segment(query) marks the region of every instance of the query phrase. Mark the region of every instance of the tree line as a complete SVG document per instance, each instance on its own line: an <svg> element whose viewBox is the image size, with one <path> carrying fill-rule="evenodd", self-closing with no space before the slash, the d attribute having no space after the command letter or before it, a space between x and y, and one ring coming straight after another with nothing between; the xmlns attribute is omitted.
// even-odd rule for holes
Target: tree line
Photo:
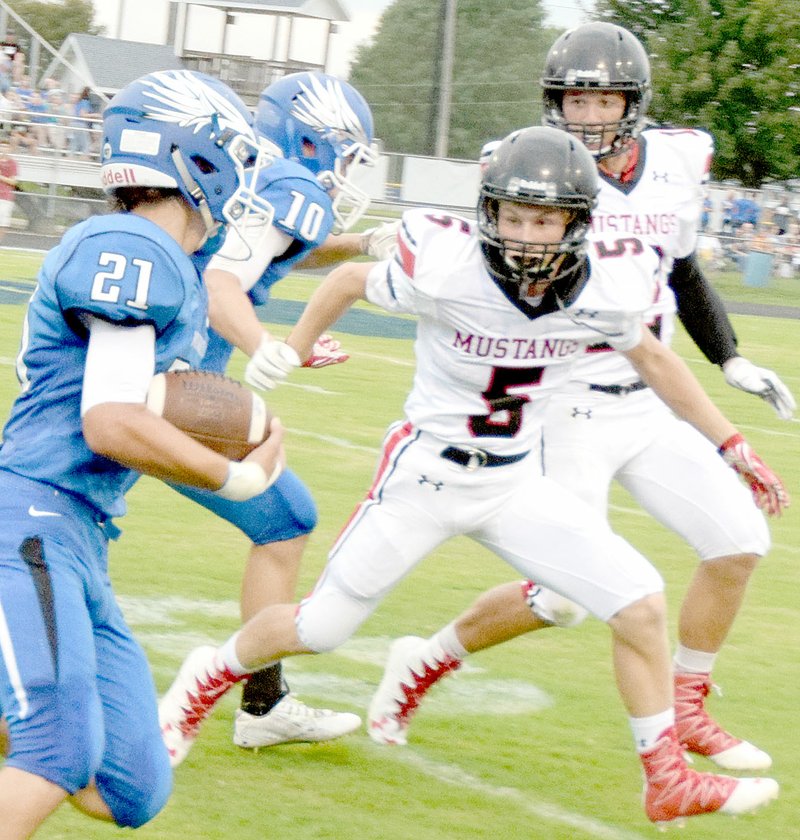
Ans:
<svg viewBox="0 0 800 840"><path fill-rule="evenodd" d="M709 130L717 146L711 175L715 180L736 179L747 187L757 187L766 181L800 179L800 0L663 0L598 0L595 17L628 27L643 41L652 62L654 95L649 114L655 122ZM485 0L458 0L448 156L475 160L483 143L541 119L541 91L539 80L547 50L561 31L545 27L541 0L506 0L501 9ZM376 132L390 152L432 155L439 94L443 0L396 0L384 13L374 40L358 49L349 80L363 93L375 114Z"/></svg>

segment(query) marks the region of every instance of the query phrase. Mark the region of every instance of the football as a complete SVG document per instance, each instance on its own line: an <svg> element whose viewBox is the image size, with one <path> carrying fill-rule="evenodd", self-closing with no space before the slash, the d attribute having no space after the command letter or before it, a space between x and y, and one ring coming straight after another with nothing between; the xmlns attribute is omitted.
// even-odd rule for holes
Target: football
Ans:
<svg viewBox="0 0 800 840"><path fill-rule="evenodd" d="M272 415L262 398L238 382L223 375L207 371L187 370L156 374L149 387L146 404L148 408L199 442L232 460L241 460L267 438Z"/></svg>

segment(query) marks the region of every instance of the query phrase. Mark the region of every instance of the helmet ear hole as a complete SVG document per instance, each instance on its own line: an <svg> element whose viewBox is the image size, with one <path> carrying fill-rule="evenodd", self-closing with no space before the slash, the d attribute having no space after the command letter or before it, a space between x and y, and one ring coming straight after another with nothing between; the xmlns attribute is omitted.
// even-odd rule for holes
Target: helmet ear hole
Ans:
<svg viewBox="0 0 800 840"><path fill-rule="evenodd" d="M301 142L301 154L304 159L314 160L318 158L317 151L317 146L311 139L304 137Z"/></svg>
<svg viewBox="0 0 800 840"><path fill-rule="evenodd" d="M206 158L200 155L192 155L191 160L197 167L202 174L209 174L218 171L218 168L210 161Z"/></svg>

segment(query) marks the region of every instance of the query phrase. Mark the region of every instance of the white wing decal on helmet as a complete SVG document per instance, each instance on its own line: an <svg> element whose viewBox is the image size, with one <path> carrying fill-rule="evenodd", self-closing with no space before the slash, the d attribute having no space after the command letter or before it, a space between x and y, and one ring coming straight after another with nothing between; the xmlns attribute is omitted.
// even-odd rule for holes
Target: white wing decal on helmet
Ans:
<svg viewBox="0 0 800 840"><path fill-rule="evenodd" d="M195 133L216 120L220 129L230 128L241 134L252 136L252 129L241 111L227 98L208 84L190 73L179 71L175 72L155 72L143 82L150 90L143 94L155 102L148 116L155 120L175 123L183 127L193 127Z"/></svg>
<svg viewBox="0 0 800 840"><path fill-rule="evenodd" d="M368 146L369 140L361 121L349 104L341 85L337 80L329 79L326 83L310 75L310 85L299 83L302 93L295 98L292 115L317 130L326 138L332 134L336 136L342 133Z"/></svg>

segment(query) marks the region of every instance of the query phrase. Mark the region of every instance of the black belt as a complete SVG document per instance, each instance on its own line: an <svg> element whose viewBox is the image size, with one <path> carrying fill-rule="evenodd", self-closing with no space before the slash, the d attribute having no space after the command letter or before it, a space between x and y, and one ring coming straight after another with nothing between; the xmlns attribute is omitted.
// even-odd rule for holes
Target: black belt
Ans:
<svg viewBox="0 0 800 840"><path fill-rule="evenodd" d="M647 388L649 386L644 382L640 380L626 385L612 385L588 384L589 390L605 393L617 396L623 396L633 392L636 392Z"/></svg>
<svg viewBox="0 0 800 840"><path fill-rule="evenodd" d="M480 449L470 448L462 449L450 446L441 451L440 456L443 458L465 467L470 471L483 467L495 467L519 462L530 453L526 452L508 456L496 455Z"/></svg>

